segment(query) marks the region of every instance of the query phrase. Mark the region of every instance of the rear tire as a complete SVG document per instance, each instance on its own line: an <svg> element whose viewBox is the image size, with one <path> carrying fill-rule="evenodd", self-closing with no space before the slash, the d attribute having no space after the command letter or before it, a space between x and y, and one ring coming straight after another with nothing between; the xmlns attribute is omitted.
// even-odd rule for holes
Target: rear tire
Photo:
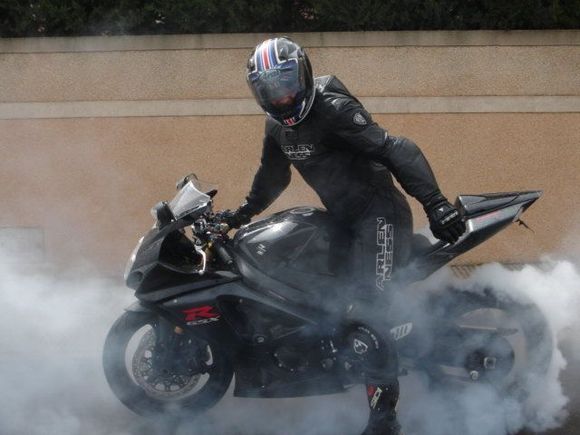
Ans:
<svg viewBox="0 0 580 435"><path fill-rule="evenodd" d="M158 394L154 384L148 385L138 367L146 366L147 360L139 365L139 359L144 360L144 353L151 354L155 350L150 346L153 327L158 319L154 313L132 312L125 312L113 325L106 338L103 353L103 365L106 378L112 390L122 403L135 412L142 415L169 414L179 415L186 412L188 416L200 413L214 406L225 394L230 384L233 374L233 370L227 358L220 350L200 341L196 344L207 347L210 363L207 367L206 381L202 387L194 392L201 375L195 374L189 376L181 374L172 377L182 381L184 394L180 395L180 387L161 388ZM137 340L139 344L135 350L129 348L130 343ZM142 332L146 327L148 331L139 338L138 333Z"/></svg>
<svg viewBox="0 0 580 435"><path fill-rule="evenodd" d="M450 289L444 299L453 303L442 308L447 318L456 325L469 328L474 327L473 319L485 314L498 320L504 317L512 325L497 335L501 336L497 341L498 346L504 350L503 354L507 360L509 355L513 355L513 361L500 361L500 357L494 364L496 372L490 371L487 377L484 369L477 375L482 375L479 381L487 382L500 391L521 399L526 394L525 388L529 381L544 377L548 371L552 360L553 348L553 337L546 319L536 305L520 296L516 299L506 293L496 293L486 290L476 293L454 289ZM436 383L445 377L441 370L440 366L431 366L428 371L431 379ZM490 325L480 325L484 328Z"/></svg>

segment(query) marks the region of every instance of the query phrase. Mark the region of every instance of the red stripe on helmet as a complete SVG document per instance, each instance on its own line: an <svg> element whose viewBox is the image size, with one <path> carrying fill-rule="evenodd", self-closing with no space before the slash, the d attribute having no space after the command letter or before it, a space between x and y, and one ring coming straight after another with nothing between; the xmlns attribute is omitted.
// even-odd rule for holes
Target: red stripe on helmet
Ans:
<svg viewBox="0 0 580 435"><path fill-rule="evenodd" d="M262 45L262 56L264 63L264 69L266 70L270 68L271 66L271 62L269 56L269 49L268 49L270 41L265 41Z"/></svg>

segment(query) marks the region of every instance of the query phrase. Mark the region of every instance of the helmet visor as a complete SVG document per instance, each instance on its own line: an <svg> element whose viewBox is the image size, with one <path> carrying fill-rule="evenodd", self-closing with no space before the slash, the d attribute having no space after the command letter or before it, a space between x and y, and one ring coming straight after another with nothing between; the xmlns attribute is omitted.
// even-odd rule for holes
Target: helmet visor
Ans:
<svg viewBox="0 0 580 435"><path fill-rule="evenodd" d="M268 113L274 116L283 118L287 115L292 116L303 101L305 96L306 86L297 61L289 60L265 71L253 72L249 74L248 79L250 86L259 105Z"/></svg>

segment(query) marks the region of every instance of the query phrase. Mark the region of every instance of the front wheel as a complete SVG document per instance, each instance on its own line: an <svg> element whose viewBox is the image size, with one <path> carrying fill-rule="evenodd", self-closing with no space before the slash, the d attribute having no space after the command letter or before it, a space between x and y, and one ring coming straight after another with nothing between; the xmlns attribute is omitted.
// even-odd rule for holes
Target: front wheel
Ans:
<svg viewBox="0 0 580 435"><path fill-rule="evenodd" d="M142 415L187 413L189 415L200 413L216 404L227 391L233 375L233 370L226 356L216 347L189 335L170 334L172 354L167 354L169 346L158 339L163 335L160 331L161 320L154 313L132 312L125 312L114 324L109 332L105 342L103 354L103 365L106 378L112 390L122 403L135 412Z"/></svg>

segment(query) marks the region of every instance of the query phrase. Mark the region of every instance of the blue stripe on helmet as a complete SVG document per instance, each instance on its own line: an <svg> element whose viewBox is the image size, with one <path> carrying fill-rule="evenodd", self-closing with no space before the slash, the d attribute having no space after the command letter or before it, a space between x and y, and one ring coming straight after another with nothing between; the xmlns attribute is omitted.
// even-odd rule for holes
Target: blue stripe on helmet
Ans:
<svg viewBox="0 0 580 435"><path fill-rule="evenodd" d="M264 71L265 67L264 60L262 54L262 47L264 43L262 42L257 48L257 64L258 70L259 72Z"/></svg>

